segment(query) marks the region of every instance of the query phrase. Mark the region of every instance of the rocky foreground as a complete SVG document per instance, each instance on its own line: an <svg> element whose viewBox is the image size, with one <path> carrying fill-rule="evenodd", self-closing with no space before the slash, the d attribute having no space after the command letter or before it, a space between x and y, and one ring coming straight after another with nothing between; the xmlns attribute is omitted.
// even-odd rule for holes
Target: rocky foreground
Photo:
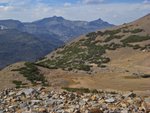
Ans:
<svg viewBox="0 0 150 113"><path fill-rule="evenodd" d="M140 97L133 93L134 92L129 92L124 94L111 92L107 92L91 93L71 92L63 91L55 91L49 90L45 88L25 88L23 89L7 89L1 92L0 93L0 113L149 113L150 111L150 97Z"/></svg>

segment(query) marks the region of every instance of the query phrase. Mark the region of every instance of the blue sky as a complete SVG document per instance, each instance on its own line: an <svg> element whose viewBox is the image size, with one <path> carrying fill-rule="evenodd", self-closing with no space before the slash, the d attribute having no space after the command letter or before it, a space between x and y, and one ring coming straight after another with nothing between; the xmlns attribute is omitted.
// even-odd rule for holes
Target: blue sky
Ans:
<svg viewBox="0 0 150 113"><path fill-rule="evenodd" d="M149 13L150 13L150 0L0 0L0 19L15 19L23 21L32 21L43 18L48 17L55 16L62 16L67 19L74 20L84 20L89 21L101 18L104 20L114 24L121 24L132 21Z"/></svg>
<svg viewBox="0 0 150 113"><path fill-rule="evenodd" d="M74 4L81 2L84 2L89 3L87 2L93 3L91 2L95 3L93 2L98 3L98 2L101 3L141 3L145 0L39 0L42 2L52 4L64 4L66 2ZM37 0L33 0L31 1L35 1Z"/></svg>
<svg viewBox="0 0 150 113"><path fill-rule="evenodd" d="M106 4L115 3L137 3L150 2L150 0L32 0L32 2L39 1L40 1L44 3L56 5L63 5L65 3L69 3L74 4L83 3L92 4L97 3L95 4L100 3L104 3L102 4L106 3L104 4L108 3Z"/></svg>

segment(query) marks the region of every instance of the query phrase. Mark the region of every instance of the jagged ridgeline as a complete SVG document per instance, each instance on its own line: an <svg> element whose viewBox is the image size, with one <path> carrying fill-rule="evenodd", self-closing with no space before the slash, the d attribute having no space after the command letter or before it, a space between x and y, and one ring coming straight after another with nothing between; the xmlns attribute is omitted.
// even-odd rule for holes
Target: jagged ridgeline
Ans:
<svg viewBox="0 0 150 113"><path fill-rule="evenodd" d="M17 20L11 20L13 19L5 20L0 20L0 68L3 68L11 64L22 61L30 61L28 62L34 61L46 55L54 50L59 47L81 35L90 32L97 30L114 26L114 25L108 23L100 19L93 21L89 22L85 21L75 21L67 20L62 17L57 17L56 16L52 17L46 18L32 22L21 22Z"/></svg>
<svg viewBox="0 0 150 113"><path fill-rule="evenodd" d="M131 25L123 25L123 27L119 27L114 29L102 31L92 32L88 34L83 38L82 38L77 41L75 41L68 45L57 50L56 53L52 54L50 59L47 58L41 61L38 61L36 64L40 66L52 69L56 69L60 68L62 69L71 71L72 70L77 70L92 71L94 67L104 68L108 65L106 64L112 59L110 58L105 56L106 51L109 50L115 50L119 48L128 47L130 47L134 49L143 50L148 49L150 48L150 44L145 45L135 44L146 40L150 40L150 36L147 34L142 32L145 30L136 25L136 28Z"/></svg>

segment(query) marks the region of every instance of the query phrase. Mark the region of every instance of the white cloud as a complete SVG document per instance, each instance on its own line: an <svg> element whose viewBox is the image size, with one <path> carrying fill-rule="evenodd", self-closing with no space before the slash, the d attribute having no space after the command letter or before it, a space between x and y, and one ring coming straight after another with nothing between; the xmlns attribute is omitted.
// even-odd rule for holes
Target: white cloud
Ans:
<svg viewBox="0 0 150 113"><path fill-rule="evenodd" d="M80 0L83 2L81 3L88 4L98 4L104 2L104 0Z"/></svg>
<svg viewBox="0 0 150 113"><path fill-rule="evenodd" d="M143 3L145 4L149 4L150 2L150 0L144 0Z"/></svg>
<svg viewBox="0 0 150 113"><path fill-rule="evenodd" d="M3 12L12 10L14 8L11 6L2 6L1 4L0 8L0 12Z"/></svg>
<svg viewBox="0 0 150 113"><path fill-rule="evenodd" d="M150 12L150 4L129 4L122 3L118 4L107 4L89 5L78 5L68 8L63 8L58 10L62 11L62 15L59 16L63 16L69 19L76 20L89 20L87 21L93 20L98 18L102 18L102 19L114 24L121 24L129 22L134 20L145 15Z"/></svg>
<svg viewBox="0 0 150 113"><path fill-rule="evenodd" d="M0 0L0 3L7 3L13 1L11 0Z"/></svg>
<svg viewBox="0 0 150 113"><path fill-rule="evenodd" d="M65 3L64 4L65 7L69 7L73 4L67 2Z"/></svg>
<svg viewBox="0 0 150 113"><path fill-rule="evenodd" d="M0 0L0 4L1 2L1 1L5 2L12 1L6 6L0 6L0 19L6 19L10 18L19 20L24 21L31 21L39 19L46 17L54 16L54 15L58 16L62 16L66 18L66 19L77 20L89 20L87 21L93 20L98 18L102 18L102 19L114 24L120 24L129 22L134 20L145 15L150 12L150 4L142 4L138 3L134 4L124 3L117 3L101 4L104 0L82 0L82 3L84 2L84 4L75 4L66 3L61 6L51 6L48 4L41 2L43 0L34 0L38 2L32 3L34 1L32 0ZM94 4L92 3L97 3L95 2L100 3L100 4Z"/></svg>

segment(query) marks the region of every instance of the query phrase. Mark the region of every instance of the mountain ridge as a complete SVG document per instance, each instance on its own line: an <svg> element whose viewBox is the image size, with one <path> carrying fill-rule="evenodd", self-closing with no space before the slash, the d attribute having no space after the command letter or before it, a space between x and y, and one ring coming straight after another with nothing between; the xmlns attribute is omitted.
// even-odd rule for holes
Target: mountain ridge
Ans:
<svg viewBox="0 0 150 113"><path fill-rule="evenodd" d="M9 19L7 20L0 20L0 40L5 40L5 44L6 45L2 44L0 49L1 53L0 64L0 68L2 68L9 64L14 63L20 61L34 61L44 56L55 49L61 46L66 42L70 41L81 34L87 33L89 31L105 27L102 25L96 26L94 27L90 25L86 26L84 21L73 21L67 20L62 17L59 17L56 16L52 17L46 18L33 22L28 22L24 23L18 20ZM21 43L20 41L29 36L31 39L31 34L33 39L29 41L37 42L39 44L34 43L34 45L30 45L30 47L26 47L28 46L26 45L31 42L26 41L27 44L20 44ZM40 46L44 49L39 49L39 51L35 53L33 49L37 50L36 47ZM22 48L22 51L26 51L26 53L28 49L28 55L24 55L24 52L20 52ZM12 42L10 40L11 38L17 39ZM112 26L112 25L107 23L107 27ZM16 58L15 57L15 53L18 52L17 54L18 54ZM5 38L5 37L9 37L10 38ZM16 38L16 37L20 37L21 38ZM8 56L12 56L11 58ZM12 31L14 32L13 35ZM5 51L5 54L1 54L4 53ZM88 22L85 23L88 24ZM8 34L12 34L12 35L10 35Z"/></svg>
<svg viewBox="0 0 150 113"><path fill-rule="evenodd" d="M30 33L35 35L36 34L41 34L45 33L50 34L54 34L60 36L59 39L59 40L66 41L66 42L73 39L73 38L77 37L83 34L100 29L107 28L105 27L110 27L114 26L113 24L109 24L109 23L104 21L100 19L94 21L89 22L87 21L74 21L68 20L62 17L52 16L54 17L49 17L41 19L36 21L30 22L23 22L16 20L11 19L5 20L0 20L0 25L4 25L9 28L17 29L17 30ZM96 22L99 20L99 23L98 23L94 25L90 22ZM64 28L66 29L65 33L63 29ZM70 39L71 37L72 39ZM14 26L11 26L12 25ZM78 29L80 30L77 30Z"/></svg>

